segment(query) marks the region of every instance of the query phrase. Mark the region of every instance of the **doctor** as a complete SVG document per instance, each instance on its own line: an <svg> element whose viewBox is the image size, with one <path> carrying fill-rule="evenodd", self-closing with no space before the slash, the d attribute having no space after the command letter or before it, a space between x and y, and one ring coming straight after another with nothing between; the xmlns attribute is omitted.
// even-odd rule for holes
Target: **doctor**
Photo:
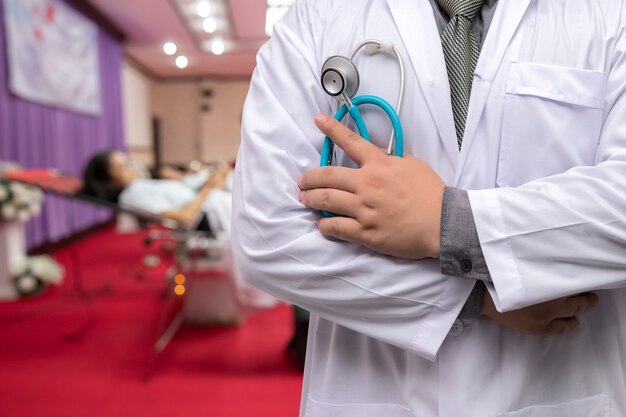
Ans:
<svg viewBox="0 0 626 417"><path fill-rule="evenodd" d="M452 1L406 0L303 0L293 6L259 55L244 115L243 137L234 186L234 248L241 267L256 285L312 311L301 416L586 417L626 415L626 251L626 11L621 0L504 0L484 2L470 29L481 53L470 79L471 92L463 112L463 89L448 81L461 79L449 57L471 55L473 46L451 55L443 52L459 46L442 45L447 25L462 19L449 12ZM346 53L366 38L390 39L407 60L406 99L400 117L404 125L406 158L387 157L382 151L390 132L386 115L364 111L364 118L378 148L363 141L326 117L312 118L320 112L330 114L334 105L319 86L320 67L327 56ZM394 103L400 80L388 55L358 56L362 94L376 94ZM337 155L338 165L355 168L317 168L324 133L346 151ZM477 279L487 287L482 316L462 315L461 310L480 290ZM345 214L351 217L320 219L318 208ZM455 236L469 244L467 251L453 242ZM598 307L582 314L597 301L590 291L599 295Z"/></svg>

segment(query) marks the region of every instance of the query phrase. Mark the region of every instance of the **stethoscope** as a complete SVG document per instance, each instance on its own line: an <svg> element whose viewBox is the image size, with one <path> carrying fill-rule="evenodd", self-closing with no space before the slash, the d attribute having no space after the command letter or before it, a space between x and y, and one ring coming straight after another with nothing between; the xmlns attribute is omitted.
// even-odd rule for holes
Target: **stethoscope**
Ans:
<svg viewBox="0 0 626 417"><path fill-rule="evenodd" d="M405 75L403 60L399 52L394 46L392 42L376 40L365 40L357 45L353 50L349 58L337 55L327 58L322 67L321 76L321 85L325 92L332 97L338 99L338 108L334 116L335 119L341 122L348 113L353 120L361 137L371 142L370 136L358 107L367 104L374 105L382 109L390 119L393 128L387 149L387 154L402 157L404 150L403 130L398 114L401 110L404 95ZM359 88L360 80L358 71L353 61L363 47L369 56L381 52L395 56L400 68L400 92L395 110L387 101L377 96L369 95L355 96ZM329 137L325 137L321 155L320 166L329 166L332 162L333 142ZM321 211L325 217L335 216L332 212ZM343 106L339 100L343 101Z"/></svg>
<svg viewBox="0 0 626 417"><path fill-rule="evenodd" d="M352 118L361 136L366 140L371 141L367 128L358 109L359 105L370 104L380 107L388 116L392 124L393 129L386 153L391 156L395 146L395 156L403 156L404 145L402 128L398 114L401 110L404 94L405 74L403 60L399 52L390 41L365 40L354 48L349 58L337 55L330 57L324 62L321 73L321 86L328 95L344 102L335 113L334 118L340 122L348 113ZM400 92L395 110L388 102L378 96L366 95L354 97L358 90L360 82L359 74L353 60L362 48L366 48L366 52L370 55L382 52L395 56L400 68ZM328 166L332 162L331 158L333 143L327 136L323 144L320 166Z"/></svg>

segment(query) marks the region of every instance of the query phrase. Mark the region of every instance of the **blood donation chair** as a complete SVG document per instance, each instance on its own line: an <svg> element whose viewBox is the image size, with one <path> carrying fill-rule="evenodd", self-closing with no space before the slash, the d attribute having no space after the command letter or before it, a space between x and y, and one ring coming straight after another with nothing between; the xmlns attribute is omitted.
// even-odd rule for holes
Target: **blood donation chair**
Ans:
<svg viewBox="0 0 626 417"><path fill-rule="evenodd" d="M146 369L145 378L150 374L155 358L168 344L184 322L196 325L238 325L245 320L246 309L238 294L236 274L230 250L230 242L218 239L205 232L187 230L169 219L127 207L83 193L81 179L53 169L39 169L31 170L15 169L3 174L4 178L37 187L45 192L107 208L116 213L135 218L139 224L149 229L144 243L151 247L168 248L172 253L173 263L166 276L168 288L158 322L156 342L154 343L152 355Z"/></svg>

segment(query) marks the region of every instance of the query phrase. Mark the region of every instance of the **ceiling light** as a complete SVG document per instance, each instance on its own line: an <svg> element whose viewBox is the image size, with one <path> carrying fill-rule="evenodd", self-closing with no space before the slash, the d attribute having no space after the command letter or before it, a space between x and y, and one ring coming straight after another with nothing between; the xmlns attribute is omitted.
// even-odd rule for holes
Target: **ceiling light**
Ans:
<svg viewBox="0 0 626 417"><path fill-rule="evenodd" d="M273 32L273 28L276 23L281 19L288 9L288 6L278 6L274 7L268 7L266 13L265 32L267 36L271 36Z"/></svg>
<svg viewBox="0 0 626 417"><path fill-rule="evenodd" d="M176 58L175 63L178 68L183 69L187 67L189 62L188 58L185 56L181 55Z"/></svg>
<svg viewBox="0 0 626 417"><path fill-rule="evenodd" d="M208 17L211 13L211 5L208 1L204 0L197 2L196 8L196 12L199 16L204 18Z"/></svg>
<svg viewBox="0 0 626 417"><path fill-rule="evenodd" d="M171 42L166 42L163 46L163 50L165 54L169 55L173 55L176 53L177 49L177 47L175 43Z"/></svg>
<svg viewBox="0 0 626 417"><path fill-rule="evenodd" d="M210 17L203 20L203 29L208 33L214 33L217 28L217 23L216 19Z"/></svg>
<svg viewBox="0 0 626 417"><path fill-rule="evenodd" d="M225 45L223 41L219 40L214 40L211 45L211 49L212 53L216 55L220 55L224 53L225 49Z"/></svg>

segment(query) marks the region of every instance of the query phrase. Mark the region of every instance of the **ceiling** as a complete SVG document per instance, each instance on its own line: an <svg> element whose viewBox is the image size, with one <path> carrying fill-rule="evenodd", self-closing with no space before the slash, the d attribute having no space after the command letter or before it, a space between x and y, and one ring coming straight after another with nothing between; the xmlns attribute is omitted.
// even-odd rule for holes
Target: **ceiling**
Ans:
<svg viewBox="0 0 626 417"><path fill-rule="evenodd" d="M203 77L236 77L249 76L254 69L256 51L267 39L265 27L266 0L224 0L229 10L232 36L238 44L219 57L203 50L203 40L193 31L188 30L185 22L191 27L195 22L187 11L195 0L89 0L90 4L98 10L126 35L125 50L128 56L154 76L160 78ZM173 57L165 55L162 48L166 41L177 43L178 51ZM190 64L184 69L176 68L175 57L180 54L187 56Z"/></svg>

